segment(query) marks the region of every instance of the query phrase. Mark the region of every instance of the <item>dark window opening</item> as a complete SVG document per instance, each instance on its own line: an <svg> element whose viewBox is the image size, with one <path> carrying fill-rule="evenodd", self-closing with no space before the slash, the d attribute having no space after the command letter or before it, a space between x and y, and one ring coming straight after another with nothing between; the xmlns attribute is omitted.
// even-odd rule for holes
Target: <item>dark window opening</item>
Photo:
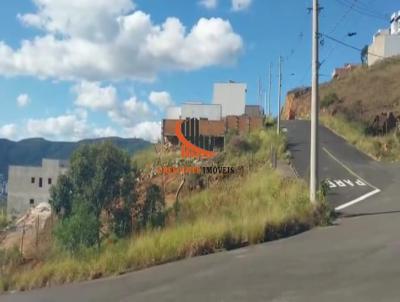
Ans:
<svg viewBox="0 0 400 302"><path fill-rule="evenodd" d="M52 179L50 178L48 178L48 185L52 185Z"/></svg>
<svg viewBox="0 0 400 302"><path fill-rule="evenodd" d="M31 204L29 205L34 205L34 199L30 199L29 203Z"/></svg>
<svg viewBox="0 0 400 302"><path fill-rule="evenodd" d="M35 182L35 177L32 177L31 179L31 183L34 184Z"/></svg>
<svg viewBox="0 0 400 302"><path fill-rule="evenodd" d="M41 178L39 178L39 186L40 188L43 187L43 179Z"/></svg>

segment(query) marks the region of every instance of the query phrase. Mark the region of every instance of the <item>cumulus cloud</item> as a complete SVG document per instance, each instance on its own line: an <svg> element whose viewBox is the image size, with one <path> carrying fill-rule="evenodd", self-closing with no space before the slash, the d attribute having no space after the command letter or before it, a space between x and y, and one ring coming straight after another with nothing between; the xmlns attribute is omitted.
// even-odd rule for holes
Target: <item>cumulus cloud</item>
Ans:
<svg viewBox="0 0 400 302"><path fill-rule="evenodd" d="M141 101L136 97L132 97L125 101L120 105L116 107L112 110L108 112L108 115L113 122L121 126L126 127L131 127L139 123L149 119L153 117L154 115L153 111L150 108L147 102Z"/></svg>
<svg viewBox="0 0 400 302"><path fill-rule="evenodd" d="M18 107L22 108L28 106L30 104L31 100L28 94L20 94L17 98L17 103Z"/></svg>
<svg viewBox="0 0 400 302"><path fill-rule="evenodd" d="M131 128L126 128L125 131L125 135L129 137L141 138L148 141L155 143L160 139L161 139L161 122L143 122Z"/></svg>
<svg viewBox="0 0 400 302"><path fill-rule="evenodd" d="M96 82L90 82L84 81L74 87L73 90L77 95L75 102L77 106L90 109L94 111L101 110L109 110L113 109L116 105L117 99L117 92L114 86L101 87L100 83Z"/></svg>
<svg viewBox="0 0 400 302"><path fill-rule="evenodd" d="M202 18L189 30L176 18L168 18L161 24L154 24L150 15L138 10L134 10L134 4L129 0L118 0L114 1L104 0L60 0L56 1L44 0L33 0L38 10L34 13L20 15L19 18L24 25L37 28L43 31L43 34L32 39L23 41L18 49L14 49L0 40L0 75L28 75L44 78L52 78L64 80L80 80L84 79L93 81L125 79L142 80L153 80L159 72L167 70L195 70L209 66L234 63L243 48L242 38L233 29L229 21L218 18Z"/></svg>
<svg viewBox="0 0 400 302"><path fill-rule="evenodd" d="M13 139L15 139L18 134L18 129L17 125L13 124L6 124L8 125L1 126L0 129L0 138Z"/></svg>
<svg viewBox="0 0 400 302"><path fill-rule="evenodd" d="M64 115L42 119L30 119L27 121L26 130L28 137L43 137L51 139L70 139L75 140L80 139L86 136L89 132L89 128L85 119L79 118L77 115L71 114Z"/></svg>
<svg viewBox="0 0 400 302"><path fill-rule="evenodd" d="M235 11L239 11L247 9L252 3L252 0L232 0L232 10Z"/></svg>
<svg viewBox="0 0 400 302"><path fill-rule="evenodd" d="M152 91L149 96L149 101L155 106L159 109L163 110L167 107L172 105L173 104L172 99L169 93L165 91L155 92L157 91Z"/></svg>
<svg viewBox="0 0 400 302"><path fill-rule="evenodd" d="M208 9L212 9L216 8L218 4L218 0L200 0L199 3L202 6Z"/></svg>

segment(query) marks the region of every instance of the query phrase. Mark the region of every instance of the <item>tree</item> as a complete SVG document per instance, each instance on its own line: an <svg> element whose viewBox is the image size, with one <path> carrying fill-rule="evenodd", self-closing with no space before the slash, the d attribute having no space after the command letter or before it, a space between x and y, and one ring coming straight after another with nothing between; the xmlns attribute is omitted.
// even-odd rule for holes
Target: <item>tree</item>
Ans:
<svg viewBox="0 0 400 302"><path fill-rule="evenodd" d="M157 227L161 227L165 225L165 201L160 187L154 184L149 186L146 192L146 198L142 210L142 220L141 222L142 226Z"/></svg>
<svg viewBox="0 0 400 302"><path fill-rule="evenodd" d="M96 215L99 216L102 209L109 209L113 202L117 198L128 198L134 187L134 177L135 171L131 168L129 155L123 151L115 147L110 143L105 143L98 145L86 145L76 151L71 158L70 174L76 193L89 203Z"/></svg>
<svg viewBox="0 0 400 302"><path fill-rule="evenodd" d="M99 235L100 224L99 220L84 202L76 202L71 215L60 222L55 229L55 234L58 241L69 251L74 253L83 247L90 247L99 244Z"/></svg>
<svg viewBox="0 0 400 302"><path fill-rule="evenodd" d="M82 239L79 234L79 230L73 229L81 226L83 224L82 217L88 218L91 226L97 228L97 237L95 241L91 240L85 240L84 242L89 244L100 243L100 215L104 211L111 215L112 220L111 224L117 235L125 235L130 230L129 226L130 220L128 217L136 201L135 188L136 170L132 168L129 155L125 152L119 149L110 143L104 143L95 145L84 145L74 152L70 161L70 168L67 174L59 179L59 181L52 191L52 205L56 213L59 213L63 207L66 211L64 218L68 220L63 223L68 230L68 236L62 232L58 232L59 236L68 248L77 246L75 242L81 243ZM91 221L92 215L98 223L96 224ZM123 224L118 220L123 218Z"/></svg>
<svg viewBox="0 0 400 302"><path fill-rule="evenodd" d="M50 199L50 203L54 210L57 215L61 215L62 217L70 215L72 208L73 189L73 185L70 179L67 175L62 175L58 177L57 185L52 187L50 191L51 198Z"/></svg>
<svg viewBox="0 0 400 302"><path fill-rule="evenodd" d="M367 65L368 63L368 49L369 49L368 45L366 45L362 48L361 53L361 61L363 65Z"/></svg>

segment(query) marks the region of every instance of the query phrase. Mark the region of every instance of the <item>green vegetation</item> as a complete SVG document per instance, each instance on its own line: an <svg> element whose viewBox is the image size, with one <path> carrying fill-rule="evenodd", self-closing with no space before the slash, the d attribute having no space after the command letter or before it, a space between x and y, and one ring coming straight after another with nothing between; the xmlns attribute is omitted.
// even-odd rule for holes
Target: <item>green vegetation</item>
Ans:
<svg viewBox="0 0 400 302"><path fill-rule="evenodd" d="M61 244L70 251L75 252L82 247L90 247L96 244L100 246L100 230L101 226L100 217L105 210L111 220L111 225L116 236L125 236L132 230L131 221L131 212L136 202L135 187L136 170L131 167L129 154L108 143L94 145L83 145L71 156L70 167L66 176L61 177L56 186L52 187L50 203L61 219L61 223L56 229L55 235Z"/></svg>
<svg viewBox="0 0 400 302"><path fill-rule="evenodd" d="M276 239L298 233L314 226L329 223L330 211L323 202L316 208L309 203L306 183L297 179L284 179L268 166L272 149L282 158L285 153L285 139L277 136L274 131L262 130L246 136L232 135L228 143L227 151L220 154L213 163L220 165L246 166L244 173L222 178L207 189L184 196L179 202L179 206L175 211L173 206L166 209L163 193L157 185L151 185L147 187L142 203L137 203L133 193L125 195L118 193L123 181L115 182L129 170L113 168L112 173L106 173L119 153L111 147L104 146L95 151L88 149L80 151L73 156L71 170L63 186L72 185L72 190L59 189L53 192L55 209L65 208L65 202L57 199L61 197L71 201L70 211L58 211L59 215L67 213L65 217L59 216L61 220L56 230L57 243L49 250L43 263L20 266L15 262L7 262L8 269L0 278L0 290L16 289L23 290L75 281L88 280L110 275L114 275L188 257L206 254ZM123 208L127 197L133 200L129 207L132 215L127 216L115 210ZM119 227L114 224L125 221L124 217L135 218L129 220L133 225L134 232L124 232L132 229L125 224ZM112 234L98 239L99 229L103 232L105 227L111 228ZM110 213L111 217L104 222L99 212ZM138 158L147 158L143 154L132 161L138 165ZM102 191L104 182L109 184L107 191ZM125 167L126 159L123 155L121 167ZM81 180L84 185L80 186L77 180ZM129 171L135 171L135 165ZM112 154L111 158L104 154ZM89 192L96 192L92 196ZM145 163L147 159L139 162Z"/></svg>
<svg viewBox="0 0 400 302"><path fill-rule="evenodd" d="M327 95L321 100L321 104L320 105L321 109L330 107L332 105L336 103L341 102L336 94L337 93L331 93Z"/></svg>
<svg viewBox="0 0 400 302"><path fill-rule="evenodd" d="M366 126L360 123L353 121L349 121L346 117L339 115L333 116L323 115L320 122L347 140L351 144L355 146L361 151L368 154L377 160L396 161L400 160L400 136L395 133L383 136L374 136L366 135L365 132Z"/></svg>
<svg viewBox="0 0 400 302"><path fill-rule="evenodd" d="M0 231L5 228L8 224L9 222L8 220L6 211L4 209L0 209Z"/></svg>

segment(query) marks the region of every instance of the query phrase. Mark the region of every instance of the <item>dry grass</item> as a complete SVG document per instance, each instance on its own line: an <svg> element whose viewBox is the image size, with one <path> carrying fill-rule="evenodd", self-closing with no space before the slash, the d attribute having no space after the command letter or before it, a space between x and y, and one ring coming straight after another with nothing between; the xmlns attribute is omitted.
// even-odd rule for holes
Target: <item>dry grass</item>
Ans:
<svg viewBox="0 0 400 302"><path fill-rule="evenodd" d="M42 264L22 270L17 270L12 273L7 280L7 288L11 287L24 290L51 285L97 278L108 275L113 275L130 270L135 270L158 264L244 245L257 243L290 235L324 222L324 218L315 214L315 210L308 201L307 190L303 182L295 180L283 180L274 172L264 166L244 179L239 178L227 181L213 188L194 195L182 203L181 210L178 222L173 223L162 230L152 230L127 240L120 241L114 244L105 244L99 254L96 250L83 251L74 257L66 254L61 251L54 251L49 260Z"/></svg>
<svg viewBox="0 0 400 302"><path fill-rule="evenodd" d="M251 134L247 139L254 152L239 154L224 154L223 164L235 165L251 163L252 167L247 175L228 178L203 191L185 197L181 200L177 218L174 211L169 211L168 225L163 229L155 229L134 235L128 239L111 242L103 242L100 251L93 249L82 250L73 256L55 247L48 253L43 261L32 265L10 267L6 275L0 276L0 291L12 288L24 290L76 281L87 280L126 272L185 258L262 242L292 235L315 226L328 223L330 218L330 212L324 203L315 209L309 202L307 187L303 181L294 179L290 180L284 179L268 167L270 146L274 145L280 155L284 154L285 139L270 131L259 131ZM154 155L141 154L135 157L144 168L151 161Z"/></svg>
<svg viewBox="0 0 400 302"><path fill-rule="evenodd" d="M321 117L321 123L346 139L351 144L357 147L361 151L368 154L372 157L378 160L391 161L400 161L400 137L394 133L384 136L378 136L376 137L363 134L365 129L360 123L348 121L344 116L331 116L325 115Z"/></svg>
<svg viewBox="0 0 400 302"><path fill-rule="evenodd" d="M331 109L336 109L338 113L346 115L348 119L364 124L370 124L375 116L383 112L388 112L392 111L396 114L400 114L400 86L398 83L400 76L400 57L395 57L379 62L371 67L361 66L354 70L345 77L327 82L320 86L320 99L322 100L328 95L336 94L341 101L340 103L333 104ZM300 117L307 117L310 110L310 92L296 98L292 105Z"/></svg>

